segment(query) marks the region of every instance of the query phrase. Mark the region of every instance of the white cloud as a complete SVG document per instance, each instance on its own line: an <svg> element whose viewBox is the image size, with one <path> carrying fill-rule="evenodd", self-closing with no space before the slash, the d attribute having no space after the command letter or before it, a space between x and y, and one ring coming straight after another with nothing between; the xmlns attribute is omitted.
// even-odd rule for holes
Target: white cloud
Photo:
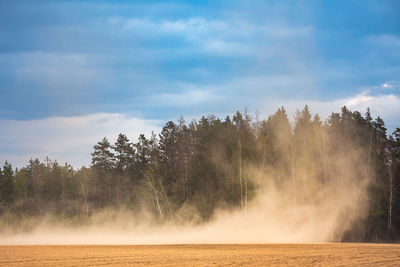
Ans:
<svg viewBox="0 0 400 267"><path fill-rule="evenodd" d="M361 112L365 112L368 107L371 109L371 113L375 116L379 116L384 119L387 123L389 127L399 127L400 119L399 115L400 113L400 97L396 95L392 94L388 94L384 95L380 95L373 96L363 95L358 95L343 101L350 108L354 110L358 110Z"/></svg>
<svg viewBox="0 0 400 267"><path fill-rule="evenodd" d="M395 90L400 89L400 82L396 80L391 80L393 81L387 81L381 85L381 88L387 90Z"/></svg>
<svg viewBox="0 0 400 267"><path fill-rule="evenodd" d="M37 158L42 159L48 156L52 159L56 159L60 163L67 162L71 164L75 167L79 167L90 164L90 155L93 145L106 136L112 142L114 142L119 133L124 133L133 141L142 133L149 137L152 131L158 132L160 122L155 120L148 120L129 116L117 113L96 113L84 116L66 117L54 117L37 120L1 120L0 137L2 141L0 145L0 162L7 160L18 166L24 166L30 158Z"/></svg>
<svg viewBox="0 0 400 267"><path fill-rule="evenodd" d="M363 93L355 96L349 99L345 102L345 105L349 107L356 107L361 106L366 103L371 103L371 102L374 98L374 97L366 95L367 94Z"/></svg>

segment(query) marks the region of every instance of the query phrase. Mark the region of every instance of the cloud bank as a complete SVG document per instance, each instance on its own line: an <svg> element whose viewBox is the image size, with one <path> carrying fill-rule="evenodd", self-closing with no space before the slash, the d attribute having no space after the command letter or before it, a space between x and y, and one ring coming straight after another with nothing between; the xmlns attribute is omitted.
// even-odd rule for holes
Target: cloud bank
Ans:
<svg viewBox="0 0 400 267"><path fill-rule="evenodd" d="M117 113L96 113L84 116L66 117L52 117L44 119L34 120L1 120L0 137L2 141L0 144L0 160L3 161L7 160L16 166L20 167L25 165L30 158L38 158L42 160L47 156L61 163L67 162L77 168L90 164L90 155L93 146L105 136L113 143L120 132L126 134L133 141L142 133L149 137L152 131L158 132L160 127L160 121L154 120L148 120Z"/></svg>

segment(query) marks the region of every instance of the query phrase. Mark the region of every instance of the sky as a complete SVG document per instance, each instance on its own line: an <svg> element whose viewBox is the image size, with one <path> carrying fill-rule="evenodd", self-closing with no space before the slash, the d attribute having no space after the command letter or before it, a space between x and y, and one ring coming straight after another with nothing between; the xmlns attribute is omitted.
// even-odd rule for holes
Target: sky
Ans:
<svg viewBox="0 0 400 267"><path fill-rule="evenodd" d="M202 115L213 114L222 117L246 108L264 119L283 104L291 117L307 103L311 111L326 119L332 111L338 112L343 105L364 113L369 106L373 116L383 118L390 133L400 124L400 2L396 0L370 1L111 1L28 1L0 0L0 164L7 160L17 167L25 166L30 158L44 159L46 155L62 164L66 161L76 167L90 164L90 153L94 144L105 136L113 141L121 131L134 141L140 133L159 132L167 120L176 120L181 114L189 121Z"/></svg>

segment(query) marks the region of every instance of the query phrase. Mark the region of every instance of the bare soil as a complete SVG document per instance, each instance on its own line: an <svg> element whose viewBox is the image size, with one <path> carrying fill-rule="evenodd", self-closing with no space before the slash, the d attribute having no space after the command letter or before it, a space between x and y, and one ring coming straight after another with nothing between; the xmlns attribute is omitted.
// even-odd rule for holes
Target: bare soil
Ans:
<svg viewBox="0 0 400 267"><path fill-rule="evenodd" d="M252 245L128 245L121 246L115 245L78 245L56 246L0 246L0 266L99 266L103 265L122 266L132 265L141 266L145 265L160 266L259 266L275 265L306 266L389 266L400 266L400 245L390 244L350 244L330 243L328 244L274 244Z"/></svg>

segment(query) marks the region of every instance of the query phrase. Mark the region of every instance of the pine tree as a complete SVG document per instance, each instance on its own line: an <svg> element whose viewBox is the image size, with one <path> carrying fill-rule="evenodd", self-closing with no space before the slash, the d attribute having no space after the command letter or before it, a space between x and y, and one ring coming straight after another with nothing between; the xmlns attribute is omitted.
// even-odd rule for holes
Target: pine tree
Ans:
<svg viewBox="0 0 400 267"><path fill-rule="evenodd" d="M115 165L115 156L111 151L111 146L107 138L105 137L99 142L93 146L95 152L91 153L92 157L92 163L95 167L103 169L104 171L108 171L113 169Z"/></svg>
<svg viewBox="0 0 400 267"><path fill-rule="evenodd" d="M133 161L135 152L133 148L131 143L129 143L129 140L125 134L120 133L113 147L116 153L115 155L116 165L116 169L118 173L122 174Z"/></svg>
<svg viewBox="0 0 400 267"><path fill-rule="evenodd" d="M150 160L150 143L151 141L146 138L144 134L140 134L138 141L134 146L136 148L135 161L139 170L143 171L146 167L148 164Z"/></svg>
<svg viewBox="0 0 400 267"><path fill-rule="evenodd" d="M10 164L6 161L3 167L3 171L1 172L0 181L0 192L1 202L6 203L4 204L9 205L13 203L14 197L14 173L11 164Z"/></svg>
<svg viewBox="0 0 400 267"><path fill-rule="evenodd" d="M95 169L97 174L97 178L95 178L99 181L94 184L99 184L100 190L99 194L99 198L101 206L112 203L114 194L113 194L115 186L117 184L116 197L117 203L119 203L119 179L117 176L117 182L115 179L115 172L114 174L115 166L115 155L111 151L111 146L107 138L105 137L99 142L93 146L95 152L91 153L92 157L92 164ZM105 197L108 196L108 198Z"/></svg>

